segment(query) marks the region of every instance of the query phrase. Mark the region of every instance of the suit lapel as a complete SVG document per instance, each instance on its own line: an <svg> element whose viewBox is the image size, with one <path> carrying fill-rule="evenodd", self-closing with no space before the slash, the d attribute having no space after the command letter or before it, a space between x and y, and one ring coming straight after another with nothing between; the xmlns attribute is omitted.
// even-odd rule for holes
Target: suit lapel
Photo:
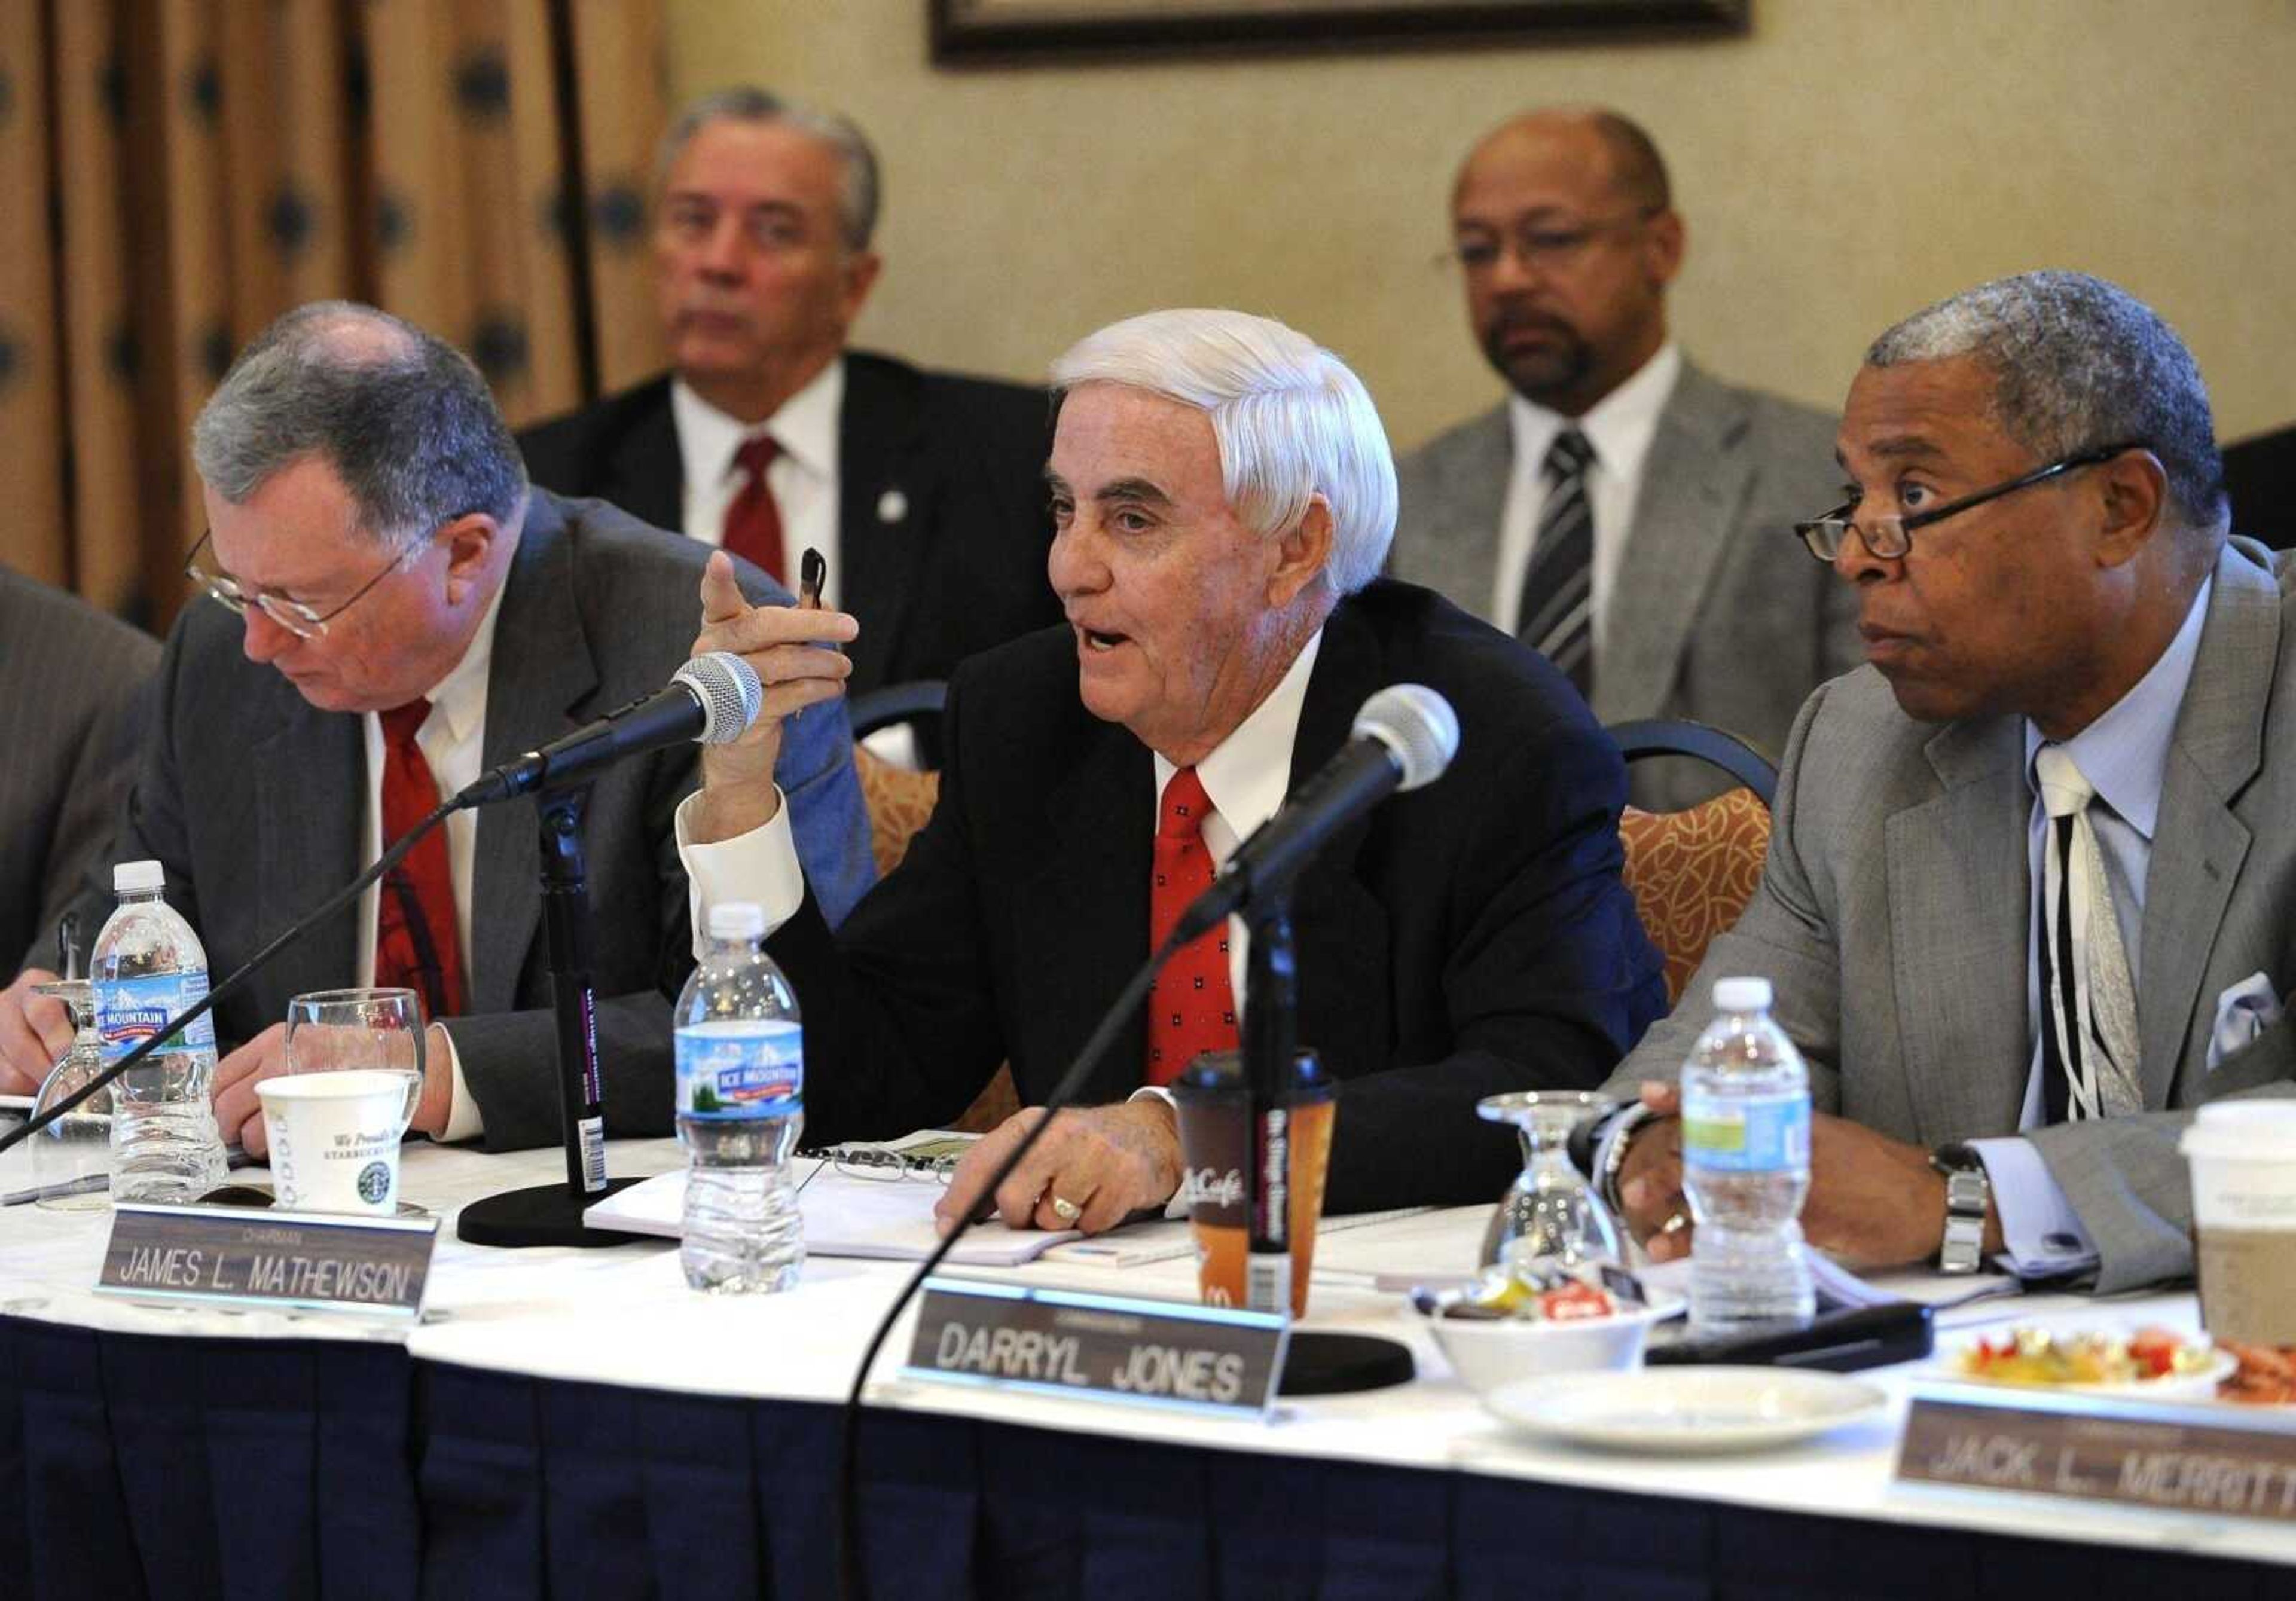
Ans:
<svg viewBox="0 0 2296 1601"><path fill-rule="evenodd" d="M1896 1007L1909 1097L1924 1140L2014 1130L2023 1099L2031 1042L2027 1023L2028 926L2030 903L2026 831L2031 800L2021 779L2021 722L2007 716L1947 728L1926 749L1944 792L1890 818L1884 827ZM1846 1006L1873 1005L1880 998L1849 994Z"/></svg>
<svg viewBox="0 0 2296 1601"><path fill-rule="evenodd" d="M1339 1057L1384 1059L1392 1022L1382 1000L1391 989L1386 908L1362 882L1356 865L1377 813L1367 813L1332 836L1299 880L1293 900L1294 934L1299 953L1301 1044L1317 1049L1328 1064ZM1364 700L1384 686L1377 639L1345 601L1327 620L1295 736L1287 796L1295 793L1345 744Z"/></svg>
<svg viewBox="0 0 2296 1601"><path fill-rule="evenodd" d="M1442 475L1431 488L1425 532L1418 554L1428 586L1459 599L1459 603L1478 615L1488 615L1497 561L1498 525L1506 502L1513 448L1507 406L1504 403L1472 423L1442 461Z"/></svg>
<svg viewBox="0 0 2296 1601"><path fill-rule="evenodd" d="M889 656L905 628L916 576L923 567L922 546L931 536L926 512L935 500L936 464L923 447L915 374L865 356L849 355L840 422L840 560L844 594L836 603L868 620L862 633L849 648L857 681L886 682Z"/></svg>
<svg viewBox="0 0 2296 1601"><path fill-rule="evenodd" d="M2279 599L2273 579L2229 546L2218 559L2210 606L2169 754L2147 880L2142 936L2139 1014L2143 1086L2148 1109L2167 1107L2226 907L2251 843L2251 831L2229 808L2261 766L2263 730L2280 644Z"/></svg>
<svg viewBox="0 0 2296 1601"><path fill-rule="evenodd" d="M640 409L636 423L611 445L604 470L598 480L598 494L645 523L671 531L683 531L683 463L671 406L668 380L660 381L659 394Z"/></svg>
<svg viewBox="0 0 2296 1601"><path fill-rule="evenodd" d="M365 758L363 721L358 716L316 712L283 683L272 687L284 712L275 731L253 749L251 788L258 818L252 860L258 881L257 928L266 940L288 926L357 874L365 809ZM308 990L337 987L354 980L359 935L357 910L328 919L302 941L281 953L262 981L266 1021L283 1017L285 998Z"/></svg>
<svg viewBox="0 0 2296 1601"><path fill-rule="evenodd" d="M1604 644L1595 684L1594 710L1605 724L1657 714L1666 702L1699 610L1749 487L1752 465L1734 446L1743 434L1743 401L1685 362L1659 423L1642 475L1642 487L1604 621Z"/></svg>
<svg viewBox="0 0 2296 1601"><path fill-rule="evenodd" d="M484 768L490 769L568 731L578 720L574 713L600 681L574 594L572 557L556 502L537 491L505 585L491 654L482 746ZM538 823L533 804L521 802L488 808L480 812L473 872L470 994L472 1012L508 1012L540 912Z"/></svg>

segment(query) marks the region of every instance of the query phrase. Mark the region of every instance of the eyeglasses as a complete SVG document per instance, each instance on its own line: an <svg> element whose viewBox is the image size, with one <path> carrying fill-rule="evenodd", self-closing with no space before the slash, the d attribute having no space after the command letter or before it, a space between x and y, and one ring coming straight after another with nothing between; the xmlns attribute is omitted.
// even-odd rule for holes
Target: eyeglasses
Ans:
<svg viewBox="0 0 2296 1601"><path fill-rule="evenodd" d="M428 540L412 545L340 604L323 613L304 603L265 591L249 592L235 577L219 571L210 571L201 563L201 553L209 547L213 534L210 528L193 546L184 565L184 574L211 597L242 616L251 603L280 627L305 640L325 636L328 622L342 614L384 579L405 568L429 548Z"/></svg>
<svg viewBox="0 0 2296 1601"><path fill-rule="evenodd" d="M1857 532L1872 556L1886 560L1905 556L1911 550L1913 532L1973 508L2081 468L2100 464L2127 451L2149 447L2141 442L2128 442L2090 450L2053 461L2013 479L1937 506L1902 515L1853 516L1855 503L1847 503L1819 518L1795 523L1792 528L1814 559L1832 564L1852 530Z"/></svg>
<svg viewBox="0 0 2296 1601"><path fill-rule="evenodd" d="M1510 249L1528 270L1555 270L1570 265L1602 234L1638 225L1656 216L1662 208L1648 206L1605 218L1591 218L1573 226L1523 223L1488 236L1462 239L1435 259L1439 265L1454 264L1470 275L1480 275L1495 268Z"/></svg>
<svg viewBox="0 0 2296 1601"><path fill-rule="evenodd" d="M882 1146L853 1145L799 1153L827 1160L842 1177L883 1182L899 1182L909 1178L947 1186L961 1157L955 1154L935 1156L913 1155Z"/></svg>

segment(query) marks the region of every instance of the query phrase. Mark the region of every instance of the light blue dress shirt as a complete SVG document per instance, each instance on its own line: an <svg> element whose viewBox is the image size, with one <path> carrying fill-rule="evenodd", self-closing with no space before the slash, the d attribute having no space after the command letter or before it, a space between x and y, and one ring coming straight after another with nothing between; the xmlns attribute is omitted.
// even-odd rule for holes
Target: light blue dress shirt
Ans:
<svg viewBox="0 0 2296 1601"><path fill-rule="evenodd" d="M2062 745L2096 792L2091 813L2141 1014L2143 1003L2141 934L2148 871L2169 750L2194 665L2213 585L2213 577L2203 582L2175 637L2147 673L2112 708ZM2095 1265L2096 1249L2033 1145L2020 1137L1972 1141L1985 1165L2003 1227L2007 1262L2021 1276L2053 1276L2078 1272ZM2038 1128L2046 1119L2041 1044L2043 984L2038 954L2042 948L2044 864L2048 820L2034 773L2036 757L2047 741L2029 720L2025 726L2025 774L2032 801L2029 820L2029 875L2031 887L2029 924L2028 1021L2032 1045L2020 1129Z"/></svg>

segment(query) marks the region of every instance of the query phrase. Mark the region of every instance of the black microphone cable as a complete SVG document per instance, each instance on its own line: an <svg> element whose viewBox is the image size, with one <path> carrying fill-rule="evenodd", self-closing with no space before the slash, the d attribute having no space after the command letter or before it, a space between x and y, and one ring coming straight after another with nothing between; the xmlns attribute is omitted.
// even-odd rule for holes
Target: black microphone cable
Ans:
<svg viewBox="0 0 2296 1601"><path fill-rule="evenodd" d="M859 1537L858 1450L863 1392L876 1359L902 1312L973 1222L978 1209L963 1216L914 1272L875 1329L857 1368L843 1408L837 1497L840 1594L847 1601L866 1601L866 1571ZM1081 1088L1089 1071L1114 1043L1117 1034L1143 1003L1157 973L1185 940L1177 931L1132 976L1045 1102L1046 1114L1024 1136L985 1186L983 1202L993 1196Z"/></svg>
<svg viewBox="0 0 2296 1601"><path fill-rule="evenodd" d="M358 876L319 907L292 924L190 1007L169 1021L166 1026L44 1112L0 1137L0 1153L13 1147L84 1103L242 987L274 957L324 920L349 906L369 885L397 866L417 843L460 807L454 799L442 802Z"/></svg>

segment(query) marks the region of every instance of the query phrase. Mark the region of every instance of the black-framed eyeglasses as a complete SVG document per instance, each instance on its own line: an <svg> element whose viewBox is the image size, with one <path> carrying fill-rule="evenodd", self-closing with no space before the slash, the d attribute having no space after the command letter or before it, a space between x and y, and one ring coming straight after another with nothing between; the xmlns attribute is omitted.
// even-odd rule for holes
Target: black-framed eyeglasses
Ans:
<svg viewBox="0 0 2296 1601"><path fill-rule="evenodd" d="M2150 447L2137 440L2087 450L2046 464L2013 479L1933 507L1906 514L1856 517L1854 504L1846 504L1820 517L1793 524L1793 530L1815 560L1833 563L1851 531L1856 530L1873 556L1888 561L1909 553L1914 532L1973 508L2081 468L2100 464L2129 450Z"/></svg>
<svg viewBox="0 0 2296 1601"><path fill-rule="evenodd" d="M213 531L209 528L194 546L183 565L185 575L209 595L242 616L253 604L275 624L305 640L324 636L329 622L342 614L387 578L406 567L430 547L427 540L411 545L341 603L323 613L300 602L263 591L249 592L236 578L219 570L211 571L201 562L201 553L209 546Z"/></svg>
<svg viewBox="0 0 2296 1601"><path fill-rule="evenodd" d="M1601 234L1646 222L1664 209L1647 205L1631 210L1569 225L1524 222L1486 237L1460 239L1436 258L1438 265L1454 265L1470 275L1490 272L1510 249L1528 269L1553 271L1573 262Z"/></svg>

